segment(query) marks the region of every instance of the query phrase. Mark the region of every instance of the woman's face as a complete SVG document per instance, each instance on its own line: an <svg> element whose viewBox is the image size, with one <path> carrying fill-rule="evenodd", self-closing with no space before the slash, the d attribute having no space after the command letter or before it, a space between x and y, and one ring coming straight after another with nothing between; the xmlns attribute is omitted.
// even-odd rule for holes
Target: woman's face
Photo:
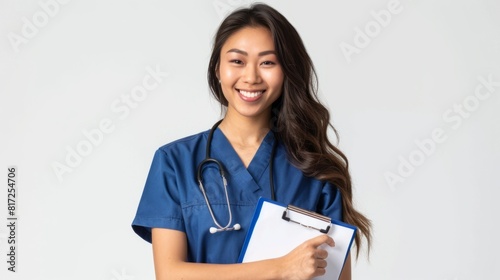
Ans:
<svg viewBox="0 0 500 280"><path fill-rule="evenodd" d="M270 31L263 27L245 27L231 35L222 47L220 57L220 65L218 71L218 75L223 93L228 103L227 117L234 114L250 118L269 118L270 116L272 103L281 95L284 77L281 66L278 61L274 44Z"/></svg>

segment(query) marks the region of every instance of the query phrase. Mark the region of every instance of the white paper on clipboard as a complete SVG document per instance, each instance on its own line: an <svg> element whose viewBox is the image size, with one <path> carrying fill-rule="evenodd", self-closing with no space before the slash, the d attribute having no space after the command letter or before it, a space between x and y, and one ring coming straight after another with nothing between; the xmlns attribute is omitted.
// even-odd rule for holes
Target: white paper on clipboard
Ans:
<svg viewBox="0 0 500 280"><path fill-rule="evenodd" d="M239 262L248 262L279 257L285 255L302 243L307 240L322 234L318 229L325 229L329 226L327 234L333 238L335 242L335 247L331 247L327 245L322 245L328 252L326 275L314 279L338 279L343 267L354 238L356 230L354 226L337 221L326 222L313 216L289 210L286 206L265 198L260 198L247 236L239 258ZM288 221L282 218L285 211L288 218L294 222Z"/></svg>

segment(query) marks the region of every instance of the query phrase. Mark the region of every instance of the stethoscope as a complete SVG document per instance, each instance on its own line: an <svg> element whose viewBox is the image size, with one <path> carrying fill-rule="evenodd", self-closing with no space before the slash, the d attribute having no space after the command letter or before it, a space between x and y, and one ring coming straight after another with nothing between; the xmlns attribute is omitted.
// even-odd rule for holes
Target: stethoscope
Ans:
<svg viewBox="0 0 500 280"><path fill-rule="evenodd" d="M204 197L206 204L214 223L218 227L210 227L209 230L212 234L217 232L226 231L241 230L241 226L238 222L231 227L232 219L232 214L227 188L227 181L225 177L224 169L222 165L219 161L215 159L210 157L211 149L211 144L214 132L219 125L223 121L221 120L214 124L209 133L206 146L206 154L205 159L200 162L197 169L197 178L199 185L199 187ZM221 226L216 219L214 214L210 203L206 194L205 189L203 185L202 170L203 166L208 163L212 163L216 164L223 182L223 188L224 188L227 206L228 208L229 220L226 226ZM273 178L273 161L276 149L277 144L277 140L275 138L271 153L269 167L269 174L271 197L272 200L275 200L275 196Z"/></svg>

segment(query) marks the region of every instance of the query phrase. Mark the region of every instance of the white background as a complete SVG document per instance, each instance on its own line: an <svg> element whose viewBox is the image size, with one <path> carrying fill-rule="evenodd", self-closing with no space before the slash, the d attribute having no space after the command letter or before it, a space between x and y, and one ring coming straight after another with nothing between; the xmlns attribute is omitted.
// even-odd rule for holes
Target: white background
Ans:
<svg viewBox="0 0 500 280"><path fill-rule="evenodd" d="M211 99L206 80L206 71L213 35L224 14L247 1L226 0L208 1L72 1L52 7L48 16L41 4L50 0L30 1L0 0L0 161L2 184L0 195L0 279L96 279L101 280L154 279L151 247L132 232L131 225L154 152L161 144L207 129L220 117L218 104ZM374 242L369 261L364 253L353 267L353 279L437 279L441 280L496 279L500 273L500 242L497 236L500 158L500 85L493 86L488 96L479 100L473 95L481 77L500 83L500 2L492 0L392 1L399 9L379 31L373 14L387 8L389 0L326 1L266 1L286 16L299 31L317 68L321 98L331 111L333 123L340 133L340 147L350 159L356 206L373 221ZM7 166L18 167L18 273L7 272L7 184ZM108 120L114 130L103 135L72 168L58 179L53 167L56 162L67 167L68 152L89 143L82 131L94 131L102 120ZM148 74L147 67L169 74L126 114L111 106L125 106L122 101ZM368 24L373 35L365 46L356 43L357 29L364 30ZM342 43L360 47L357 53L346 55L341 48ZM428 144L435 129L442 132L440 143ZM400 177L400 181L387 182L386 176L389 172ZM454 106L465 103L467 109L460 116ZM425 155L416 142L427 143ZM27 25L35 23L36 30L26 31ZM406 160L414 167L400 167Z"/></svg>

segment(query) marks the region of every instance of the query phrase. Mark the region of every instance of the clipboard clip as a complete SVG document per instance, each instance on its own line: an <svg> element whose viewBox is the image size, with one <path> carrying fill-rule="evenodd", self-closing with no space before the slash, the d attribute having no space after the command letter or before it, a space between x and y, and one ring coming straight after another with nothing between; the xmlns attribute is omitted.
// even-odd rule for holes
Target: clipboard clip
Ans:
<svg viewBox="0 0 500 280"><path fill-rule="evenodd" d="M288 222L292 222L308 228L320 231L322 233L326 234L330 231L331 218L321 215L317 213L300 208L292 205L288 205L288 206L284 211L282 215L282 219ZM297 212L297 213L311 217L322 221L328 224L328 226L324 229L319 228L309 225L304 224L298 221L293 220L289 217L288 216L288 212L290 211Z"/></svg>

